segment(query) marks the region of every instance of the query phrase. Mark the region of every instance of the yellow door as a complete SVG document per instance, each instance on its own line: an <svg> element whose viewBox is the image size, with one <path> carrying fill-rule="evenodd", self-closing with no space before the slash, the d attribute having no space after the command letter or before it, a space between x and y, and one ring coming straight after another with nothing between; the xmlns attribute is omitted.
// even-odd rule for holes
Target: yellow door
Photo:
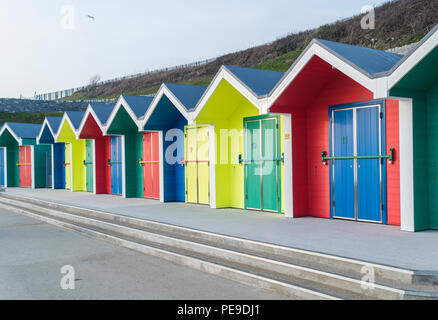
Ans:
<svg viewBox="0 0 438 320"><path fill-rule="evenodd" d="M196 161L197 147L197 134L196 127L185 127L186 147L186 153L185 157L186 163L185 170L186 168L185 176L186 174L186 202L193 203L198 203L197 188L197 165Z"/></svg>
<svg viewBox="0 0 438 320"><path fill-rule="evenodd" d="M201 127L185 127L185 133L186 141L185 145L186 173L185 171L186 179L186 202L190 203L209 204L210 193L209 178L210 165L209 164L209 144L208 133L209 129L206 125Z"/></svg>
<svg viewBox="0 0 438 320"><path fill-rule="evenodd" d="M64 163L65 173L65 189L71 190L71 147L70 143L65 143L65 159Z"/></svg>
<svg viewBox="0 0 438 320"><path fill-rule="evenodd" d="M210 174L209 151L209 127L197 127L197 147L198 181L198 203L203 204L210 204L210 191L209 178Z"/></svg>

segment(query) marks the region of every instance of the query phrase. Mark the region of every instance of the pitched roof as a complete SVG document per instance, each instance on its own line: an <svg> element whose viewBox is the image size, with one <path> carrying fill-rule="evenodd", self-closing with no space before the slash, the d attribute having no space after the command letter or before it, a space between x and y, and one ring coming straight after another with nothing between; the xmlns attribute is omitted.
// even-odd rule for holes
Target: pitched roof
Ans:
<svg viewBox="0 0 438 320"><path fill-rule="evenodd" d="M122 96L136 116L138 118L142 117L145 114L149 107L154 97L152 96L138 96L126 95L122 95Z"/></svg>
<svg viewBox="0 0 438 320"><path fill-rule="evenodd" d="M284 75L284 73L272 71L256 69L225 65L224 67L229 71L242 82L251 90L258 96L263 96L269 94L270 92Z"/></svg>
<svg viewBox="0 0 438 320"><path fill-rule="evenodd" d="M27 139L36 139L39 134L41 128L41 124L18 123L16 123L12 122L8 122L6 123L13 132L18 138Z"/></svg>
<svg viewBox="0 0 438 320"><path fill-rule="evenodd" d="M107 121L114 107L114 104L102 104L92 103L94 104L90 104L90 106L94 111L99 120L102 124L105 124Z"/></svg>
<svg viewBox="0 0 438 320"><path fill-rule="evenodd" d="M347 60L364 71L372 75L389 71L392 68L403 58L403 55L388 52L364 47L357 46L320 39L316 39L314 40L327 49L333 52L344 59Z"/></svg>
<svg viewBox="0 0 438 320"><path fill-rule="evenodd" d="M175 96L184 106L187 110L191 110L195 108L199 100L207 89L207 86L188 85L182 84L164 83L164 84Z"/></svg>
<svg viewBox="0 0 438 320"><path fill-rule="evenodd" d="M62 117L46 117L47 120L54 133L56 133L57 132L62 120Z"/></svg>
<svg viewBox="0 0 438 320"><path fill-rule="evenodd" d="M75 130L79 129L82 119L85 114L85 112L79 111L66 111L67 116L68 116L71 121L73 125Z"/></svg>

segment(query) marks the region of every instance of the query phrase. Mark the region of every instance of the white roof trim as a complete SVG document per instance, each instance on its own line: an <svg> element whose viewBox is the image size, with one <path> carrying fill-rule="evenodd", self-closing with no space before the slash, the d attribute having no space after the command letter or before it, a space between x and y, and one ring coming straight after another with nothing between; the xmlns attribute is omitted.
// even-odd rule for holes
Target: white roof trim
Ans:
<svg viewBox="0 0 438 320"><path fill-rule="evenodd" d="M192 116L191 120L194 121L198 116L213 94L219 85L221 81L225 79L228 82L248 100L255 106L260 110L262 109L260 105L260 100L258 96L230 71L225 67L227 66L222 66L212 81L195 107L194 111L190 112Z"/></svg>
<svg viewBox="0 0 438 320"><path fill-rule="evenodd" d="M178 110L189 122L191 118L191 113L187 109L168 87L163 83L154 98L146 113L141 120L138 121L139 131L143 131L144 126L146 125L162 98L165 95Z"/></svg>
<svg viewBox="0 0 438 320"><path fill-rule="evenodd" d="M438 28L436 27L431 31L430 35L425 37L423 41L419 43L417 47L409 54L405 58L401 60L399 64L388 77L388 90L392 89L397 83L401 80L420 62L433 50L437 47L438 43Z"/></svg>
<svg viewBox="0 0 438 320"><path fill-rule="evenodd" d="M65 122L67 121L73 132L75 136L77 136L77 132L74 127L74 126L71 121L69 117L68 116L67 112L64 112L60 125L57 132L55 136L55 142L58 142L58 139L61 131L63 127Z"/></svg>
<svg viewBox="0 0 438 320"><path fill-rule="evenodd" d="M99 118L92 107L91 104L89 104L81 121L81 123L78 130L76 131L76 135L77 139L81 139L79 137L83 130L89 115L91 114L94 119L98 125L102 133L103 133L105 129L105 125L101 123L100 119Z"/></svg>
<svg viewBox="0 0 438 320"><path fill-rule="evenodd" d="M270 95L268 105L268 111L276 101L300 73L311 59L315 56L317 56L345 74L352 79L371 91L375 94L377 91L377 81L370 78L351 64L342 59L337 55L333 53L323 46L316 40L313 40L306 49L274 88Z"/></svg>
<svg viewBox="0 0 438 320"><path fill-rule="evenodd" d="M115 118L120 108L123 106L130 116L135 124L139 127L139 121L136 116L127 102L123 97L123 95L121 95L118 100L109 117L107 121L105 126L103 127L104 131L103 130L104 135L108 135L107 131L111 125Z"/></svg>
<svg viewBox="0 0 438 320"><path fill-rule="evenodd" d="M19 138L15 133L9 126L7 122L5 122L0 132L0 136L3 135L4 131L7 129L17 142L21 147L22 143L22 138Z"/></svg>
<svg viewBox="0 0 438 320"><path fill-rule="evenodd" d="M55 137L55 133L54 133L53 129L47 119L47 117L46 116L42 125L39 133L37 137L36 142L38 144L40 144L40 139L46 125L49 128L50 132L51 133L53 137Z"/></svg>

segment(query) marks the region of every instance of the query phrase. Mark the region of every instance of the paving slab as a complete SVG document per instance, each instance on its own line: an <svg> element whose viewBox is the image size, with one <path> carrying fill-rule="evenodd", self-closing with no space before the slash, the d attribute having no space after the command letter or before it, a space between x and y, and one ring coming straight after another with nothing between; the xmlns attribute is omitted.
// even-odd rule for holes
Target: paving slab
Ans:
<svg viewBox="0 0 438 320"><path fill-rule="evenodd" d="M125 199L119 196L107 195L94 195L89 193L60 190L7 188L6 193L23 195L40 199L105 211L113 213L211 232L290 247L324 253L376 263L415 270L428 271L438 271L438 231L407 232L401 231L399 227L339 220L335 220L309 217L292 219L279 214L235 209L211 209L206 206L181 203L161 203L157 201L145 199Z"/></svg>

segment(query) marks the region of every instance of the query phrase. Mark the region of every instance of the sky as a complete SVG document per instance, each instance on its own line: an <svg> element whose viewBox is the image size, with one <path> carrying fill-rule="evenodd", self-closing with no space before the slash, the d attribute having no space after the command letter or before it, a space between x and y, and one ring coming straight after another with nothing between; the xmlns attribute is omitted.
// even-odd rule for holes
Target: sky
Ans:
<svg viewBox="0 0 438 320"><path fill-rule="evenodd" d="M312 28L360 13L363 6L376 6L387 1L383 0L307 0L161 0L157 1L143 0L87 0L0 0L0 97L31 97L36 93L44 93L87 85L93 76L99 75L102 80L211 58L275 40L290 33Z"/></svg>

